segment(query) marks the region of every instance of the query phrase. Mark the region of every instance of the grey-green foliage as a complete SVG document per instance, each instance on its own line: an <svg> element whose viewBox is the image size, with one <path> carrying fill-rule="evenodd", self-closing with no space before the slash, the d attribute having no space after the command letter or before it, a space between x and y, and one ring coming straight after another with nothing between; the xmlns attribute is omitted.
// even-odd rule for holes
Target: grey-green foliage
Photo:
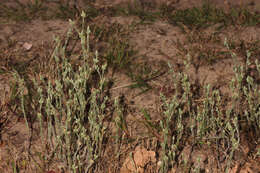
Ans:
<svg viewBox="0 0 260 173"><path fill-rule="evenodd" d="M56 46L52 57L55 61L55 68L51 75L53 79L49 78L45 81L41 75L41 82L34 80L34 83L39 95L39 107L37 115L40 126L40 132L42 141L49 145L52 153L61 161L65 161L66 164L71 172L87 172L90 170L94 171L98 169L98 159L101 157L104 147L102 146L104 138L106 134L106 127L103 120L104 120L107 99L109 98L103 95L105 81L104 72L105 74L106 65L99 65L98 55L97 51L94 56L91 55L89 47L89 36L90 32L89 28L84 29L85 22L84 21L85 13L82 13L83 22L81 30L78 30L74 22L71 21L71 27L67 34L67 37L63 45L59 38L55 38ZM79 66L74 68L66 54L68 42L72 35L73 31L77 32L81 41L83 56L83 63ZM93 84L93 79L98 82ZM46 133L45 127L47 127L47 135ZM43 119L47 119L47 121L43 121ZM91 64L91 58L93 61Z"/></svg>
<svg viewBox="0 0 260 173"><path fill-rule="evenodd" d="M178 149L181 143L180 142L184 140L184 133L189 134L193 139L193 144L203 144L224 146L228 154L226 154L226 161L225 172L229 171L234 154L235 151L239 149L240 139L240 133L246 128L252 130L256 135L256 139L259 138L260 128L260 90L254 78L247 73L248 67L253 64L250 62L251 55L249 51L247 53L247 61L245 67L235 63L234 70L235 77L231 80L230 86L230 90L232 93L230 107L224 106L223 98L218 90L213 90L211 86L206 84L205 88L200 100L203 101L199 104L198 104L191 89L191 84L188 75L184 73L177 73L170 67L172 74L173 83L172 84L174 91L171 98L167 98L161 94L163 105L163 120L161 120L160 124L163 136L163 142L161 142L162 151L161 162L161 172L167 172L169 167L174 166L176 159L180 153ZM231 51L227 42L225 40L225 45L230 51L231 55L234 59L234 62L237 62L236 54ZM260 77L260 65L256 59L255 64L258 74ZM220 153L225 150L219 151Z"/></svg>
<svg viewBox="0 0 260 173"><path fill-rule="evenodd" d="M255 133L256 138L260 138L260 91L259 84L257 84L257 78L259 81L260 75L260 65L257 58L253 64L251 55L250 51L246 51L246 63L244 66L236 65L234 66L235 78L233 78L230 84L230 87L232 91L233 95L232 99L233 107L236 108L236 112L240 115L241 121L242 121L244 125L243 126L254 133ZM255 70L256 72L255 76L252 76L252 75L248 73L250 66L255 66ZM232 57L233 57L235 62L237 62L237 57L235 53L231 53ZM226 47L229 48L228 44L225 42Z"/></svg>
<svg viewBox="0 0 260 173"><path fill-rule="evenodd" d="M189 92L188 92L180 97L178 90L179 85L183 86L186 90L186 91L190 89L189 87L189 83L187 82L186 84L187 76L180 73L176 74L172 71L171 71L173 75L173 79L177 82L173 84L175 89L176 89L174 94L172 98L168 101L165 96L161 93L161 98L163 102L163 106L164 110L163 115L164 115L164 119L160 121L160 127L162 130L163 142L161 142L162 152L162 162L160 171L163 172L167 172L169 167L173 165L180 142L182 138L184 128L183 119L183 115L184 111L182 109L183 103L187 101L187 97L189 97ZM171 134L175 133L173 132L176 132L176 136ZM174 129L170 128L174 126ZM169 67L172 69L171 66Z"/></svg>
<svg viewBox="0 0 260 173"><path fill-rule="evenodd" d="M185 134L189 136L192 140L194 145L202 144L213 145L218 145L220 155L225 155L226 164L223 171L228 172L231 166L231 162L233 158L235 151L239 149L240 139L240 135L242 128L240 119L245 120L246 127L253 130L257 136L259 136L260 108L260 92L259 87L252 77L246 73L246 69L251 65L250 60L250 52L247 52L247 58L248 58L246 67L239 65L235 65L234 70L235 78L231 81L230 90L232 92L230 106L223 106L227 105L221 95L219 90L215 90L209 85L204 86L204 90L199 99L194 97L196 95L191 88L191 83L188 75L184 73L175 73L170 65L173 81L172 86L174 91L169 99L162 95L161 96L164 113L163 111L163 118L160 123L163 138L163 142L161 142L162 151L161 160L161 172L167 172L169 168L175 165L175 160L180 158L180 148L185 139ZM255 64L260 76L260 66L256 60ZM233 58L236 58L236 55L230 51ZM228 49L228 45L225 41L225 44ZM237 58L233 61L236 62ZM223 153L225 151L228 153Z"/></svg>
<svg viewBox="0 0 260 173"><path fill-rule="evenodd" d="M243 111L250 125L252 125L256 132L258 137L260 137L260 91L259 86L257 86L255 81L251 76L247 76L246 79L247 85L245 86L243 86L243 93L246 97L246 101L248 105L248 109ZM260 76L260 65L256 59L255 64L258 71L258 76ZM250 65L250 63L248 60L248 64ZM248 58L250 58L249 56Z"/></svg>

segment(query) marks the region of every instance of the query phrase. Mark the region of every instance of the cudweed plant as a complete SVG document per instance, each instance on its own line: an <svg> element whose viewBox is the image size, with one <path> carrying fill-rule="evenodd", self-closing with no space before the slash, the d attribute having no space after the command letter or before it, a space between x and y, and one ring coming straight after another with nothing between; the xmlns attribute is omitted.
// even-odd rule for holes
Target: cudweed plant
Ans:
<svg viewBox="0 0 260 173"><path fill-rule="evenodd" d="M247 104L248 104L248 109L244 111L244 113L249 124L249 126L251 126L253 131L254 131L259 138L260 134L260 92L259 87L255 84L254 80L251 76L247 76L246 79L247 85L245 86L243 86L243 94L245 95ZM255 64L256 65L258 72L259 77L260 75L260 66L257 60L256 59ZM248 59L247 64L249 65L251 64ZM248 58L249 60L249 56L248 54Z"/></svg>
<svg viewBox="0 0 260 173"><path fill-rule="evenodd" d="M169 101L162 93L161 95L161 99L163 103L163 120L160 121L160 127L162 130L163 141L161 142L162 152L161 168L160 171L163 172L167 172L169 168L170 167L171 167L176 163L174 163L178 150L179 145L183 136L184 131L183 116L185 112L182 108L183 105L189 101L188 97L190 96L190 84L188 80L187 75L182 75L181 73L177 74L174 73L172 68L170 64L169 65L169 66L171 70L172 76L175 82L173 85L174 85L175 92L172 98ZM182 86L184 91L184 93L180 99L180 93L178 90L180 86ZM173 129L172 128L172 127L177 127ZM175 134L177 135L172 135Z"/></svg>
<svg viewBox="0 0 260 173"><path fill-rule="evenodd" d="M90 54L89 43L89 38L90 30L88 27L86 32L84 28L86 14L82 12L82 29L80 30L75 26L74 22L70 21L71 27L67 34L64 45L59 38L55 38L56 44L52 57L54 61L56 69L54 69L53 74L54 80L48 78L46 83L42 76L38 82L34 79L34 84L37 89L39 97L39 104L37 116L40 126L40 133L42 141L51 148L52 157L55 157L61 161L64 161L70 171L76 173L93 171L98 170L98 160L102 155L104 146L102 147L106 132L106 127L104 123L106 104L108 100L103 91L106 80L104 76L107 64L99 65L98 53L96 52L94 57ZM72 35L73 30L77 32L80 38L83 52L83 64L76 69L71 64L66 54L66 49L68 45L68 41ZM24 111L23 94L21 94L21 101L22 109ZM93 78L96 78L97 83L93 84ZM22 78L19 83L22 87ZM25 112L24 112L25 119L27 119ZM91 58L93 58L93 62L91 64Z"/></svg>
<svg viewBox="0 0 260 173"><path fill-rule="evenodd" d="M260 92L259 87L254 78L247 73L248 70L251 65L255 65L258 74L257 75L259 78L260 74L260 66L257 58L254 64L251 61L251 55L250 51L247 51L246 58L246 62L245 66L240 66L238 65L234 66L235 78L231 80L230 87L233 93L232 100L234 111L236 111L239 115L242 121L244 121L247 127L245 127L245 128L250 130L255 133L256 137L256 139L259 138L260 134ZM236 60L237 57L235 53L231 52L231 50L230 50L232 57ZM226 46L229 50L229 47L227 43L226 42Z"/></svg>
<svg viewBox="0 0 260 173"><path fill-rule="evenodd" d="M248 132L249 130L255 134L255 139L252 140L258 140L260 135L260 130L259 126L260 118L260 92L259 87L252 76L248 75L247 71L249 66L252 64L250 59L252 54L248 51L246 57L247 58L245 66L240 66L238 65L234 66L235 78L231 81L230 85L230 89L231 89L233 93L232 100L232 107L231 111L235 114L232 119L235 126L227 125L226 128L231 134L231 146L230 158L227 164L226 173L230 167L231 158L233 157L234 151L238 149L240 140L239 135L240 131ZM259 68L258 59L254 62L258 72L258 76L260 76L260 72ZM236 54L230 51L233 58L235 59L237 58ZM238 118L240 118L242 123L238 124ZM226 46L229 50L229 47L226 43ZM240 128L241 130L239 130L239 126Z"/></svg>
<svg viewBox="0 0 260 173"><path fill-rule="evenodd" d="M241 93L235 93L232 102L235 102L231 109L224 110L223 105L223 100L219 91L217 90L213 90L211 86L207 84L204 88L204 91L201 97L201 104L196 103L197 100L193 97L196 94L192 92L188 74L182 73L175 73L170 66L172 74L174 93L170 98L167 98L161 94L161 98L163 105L163 118L160 123L163 139L161 143L162 150L161 161L161 172L167 172L169 168L173 166L177 157L180 153L179 149L181 142L186 139L184 134L189 134L193 139L194 145L208 144L209 145L219 145L220 148L224 146L227 153L221 153L226 155L226 161L225 172L228 172L231 166L231 162L235 151L239 149L240 138L239 123L238 118L240 115L235 106L237 102L238 96L242 94L244 84L242 83L244 75L239 73L243 67L239 67L240 70L234 71L238 73L235 76L237 81L231 84ZM191 121L187 124L186 119ZM250 87L255 86L255 84L251 84ZM252 108L252 112L257 110ZM246 99L249 101L255 99ZM188 67L187 61L185 66ZM255 88L255 92L259 92ZM223 152L224 150L219 151ZM235 54L233 54L234 58Z"/></svg>
<svg viewBox="0 0 260 173"><path fill-rule="evenodd" d="M178 104L177 99L176 97L169 103L165 102L165 108L166 110L164 111L165 119L160 121L160 126L162 130L163 136L163 141L161 142L162 152L162 157L161 172L167 172L169 167L175 163L172 163L175 159L176 154L178 145L178 141L181 137L181 133L176 137L178 138L177 141L175 136L173 136L169 141L169 136L171 136L171 124L170 124L174 115L174 114L178 116L178 121L179 119L178 123L175 123L181 128L177 130L181 131L182 129L182 122L179 122L180 121L181 121L182 112L178 112L182 110L180 109L178 109L179 103ZM161 95L162 99L165 99L163 95ZM179 117L178 114L178 113L180 113Z"/></svg>
<svg viewBox="0 0 260 173"><path fill-rule="evenodd" d="M25 119L26 125L30 132L29 124L27 120L27 114L26 110L27 111L25 107L25 97L26 93L25 93L27 90L26 86L25 81L19 74L19 73L15 71L13 74L15 79L16 79L17 82L18 80L18 94L20 97L21 104L21 108L23 115Z"/></svg>

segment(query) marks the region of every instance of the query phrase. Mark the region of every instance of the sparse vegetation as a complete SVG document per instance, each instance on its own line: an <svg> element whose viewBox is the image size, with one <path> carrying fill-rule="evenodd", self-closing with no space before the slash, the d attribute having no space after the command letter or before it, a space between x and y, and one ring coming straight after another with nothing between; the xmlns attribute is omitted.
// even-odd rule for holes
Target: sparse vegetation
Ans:
<svg viewBox="0 0 260 173"><path fill-rule="evenodd" d="M144 21L154 22L158 20L167 19L168 23L179 26L185 31L186 42L174 41L179 56L184 61L179 64L173 62L158 63L157 68L135 50L132 42L128 39L131 32L135 32L137 26L112 23L108 26L90 22L101 13L90 1L84 1L86 12L79 13L78 6L72 9L68 0L66 4L59 4L56 16L67 18L78 18L69 22L70 26L64 37L55 37L53 49L45 62L40 62L32 67L28 62L16 64L10 63L7 56L1 55L7 62L1 62L0 73L14 75L9 98L1 103L0 134L4 132L4 127L8 124L7 111L12 116L18 115L19 118L24 120L27 130L26 140L28 144L20 156L11 149L16 147L10 141L8 152L12 158L0 158L4 165L0 170L10 170L14 172L30 171L35 172L71 172L75 173L88 172L120 172L125 165L124 160L130 159L127 169L133 166L133 170L137 172L141 169L145 171L167 173L171 171L182 172L230 172L237 166L237 162L247 162L249 158L255 160L259 159L260 131L260 90L259 81L260 77L259 50L259 42L233 42L225 37L224 44L217 30L213 35L208 35L202 31L209 26L218 23L225 25L254 26L259 24L259 15L251 13L245 9L231 9L228 14L221 9L205 4L201 7L182 10L177 10L165 4L161 5L155 13L137 1L133 4L129 3L127 7L119 6L108 9L117 12L111 16L138 16L141 21L139 25L145 25ZM223 93L219 86L198 81L197 76L198 69L203 66L212 66L220 61L230 59L233 64L233 73ZM40 12L44 7L44 1L32 1L27 6L15 1L20 6L12 8L0 3L0 7L7 12L0 15L8 19L25 21L33 19L32 14L43 16ZM135 146L142 146L155 153L150 153L147 163L137 164ZM114 87L116 77L121 75L132 82ZM143 102L150 102L152 93L157 97L157 101L146 107ZM143 96L147 96L146 100L141 100L137 106L133 98ZM243 153L245 143L252 143L247 152ZM155 80L160 77L166 81L156 85ZM211 157L196 153L201 151L210 153ZM131 96L124 91L136 91ZM195 68L196 75L189 70ZM206 44L214 44L218 46L213 47ZM103 43L102 49L97 44ZM10 48L17 43L12 43ZM159 85L158 94L156 89Z"/></svg>

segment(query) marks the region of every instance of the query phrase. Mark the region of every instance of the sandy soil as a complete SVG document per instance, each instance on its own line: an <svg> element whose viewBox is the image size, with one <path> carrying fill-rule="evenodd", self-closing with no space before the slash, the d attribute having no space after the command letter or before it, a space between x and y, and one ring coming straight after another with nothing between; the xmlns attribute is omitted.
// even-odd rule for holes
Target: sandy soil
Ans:
<svg viewBox="0 0 260 173"><path fill-rule="evenodd" d="M179 27L171 24L164 20L158 20L149 24L143 24L135 26L129 33L129 41L133 48L138 51L133 62L148 66L155 71L162 72L162 75L149 82L152 89L139 96L140 90L121 87L133 82L128 75L121 73L116 73L112 75L115 80L111 94L112 98L124 95L126 105L128 105L128 109L126 117L130 133L132 138L148 133L147 129L136 122L143 118L139 110L143 107L150 112L151 116L155 121L159 121L159 97L160 91L167 95L168 90L164 89L172 87L169 81L170 76L167 72L167 63L171 63L176 71L185 71L190 75L193 82L197 82L201 85L210 84L221 90L224 95L230 95L230 91L227 86L233 74L234 61L224 55L218 56L217 52L227 51L223 43L225 38L232 41L236 44L245 43L246 46L259 41L260 37L260 26L254 26L245 27L235 26L229 26L221 31L216 30L217 25L198 31L187 28L185 32ZM53 50L53 42L54 35L64 37L69 27L69 20L55 19L44 20L38 19L34 19L29 22L19 22L0 20L0 61L1 67L5 70L12 65L23 64L28 68L36 63L45 63ZM8 107L7 101L12 88L12 84L13 79L12 75L0 74L0 90L1 104L3 105L1 119L6 119L6 121L0 122L1 132L0 139L1 143L0 148L0 172L11 171L10 167L5 161L15 159L18 161L28 158L25 151L30 147L37 151L41 151L41 145L36 131L32 138L32 146L28 145L29 133L22 115L18 115ZM140 142L136 142L135 145L129 146L125 151L129 153L133 152L135 161L138 167L138 172L158 172L156 149ZM219 172L217 164L214 158L214 154L210 148L192 148L187 143L182 151L184 159L189 158L193 164L200 164L200 167L204 167L205 172ZM248 141L245 140L241 142L244 149L237 158L230 173L255 173L260 172L260 158L251 158L249 153L253 147L259 148L260 145L253 145ZM104 14L92 20L90 24L101 24L110 27L117 24L130 28L130 26L141 21L137 16L119 16L111 17ZM184 9L202 5L202 0L174 0L170 1L150 0L140 0L141 5L157 6L162 3L166 3L177 9ZM211 0L212 3L227 10L231 7L242 5L253 11L260 12L260 0L253 0L249 2L236 0ZM110 172L114 172L129 173L135 171L129 158L125 156L125 160L120 161L121 168L114 169L112 165L107 165ZM126 0L96 0L95 7L106 8L120 4L124 4ZM183 61L187 55L187 51L191 52L192 60L192 64L188 70L183 69ZM203 60L199 54L200 50L217 57L213 62ZM244 54L238 52L238 63L244 63ZM183 168L175 167L170 172L182 172ZM1 2L11 6L16 3L10 1ZM260 59L260 54L254 54L254 59ZM57 170L58 164L52 165L53 169ZM113 165L115 161L105 162ZM198 157L202 158L199 162L195 159ZM28 0L21 0L25 5ZM31 170L36 170L36 168L31 168ZM30 48L25 45L28 44Z"/></svg>

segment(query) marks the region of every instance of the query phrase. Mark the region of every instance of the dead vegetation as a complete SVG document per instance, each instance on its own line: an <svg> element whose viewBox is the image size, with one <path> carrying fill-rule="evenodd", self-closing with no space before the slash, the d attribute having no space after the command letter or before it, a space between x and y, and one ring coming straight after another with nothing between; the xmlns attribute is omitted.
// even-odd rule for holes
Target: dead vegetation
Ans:
<svg viewBox="0 0 260 173"><path fill-rule="evenodd" d="M37 172L50 173L73 172L120 172L124 173L139 172L226 172L230 173L259 172L260 152L260 88L260 54L259 1L248 3L231 1L212 4L211 1L186 0L164 2L155 0L147 1L106 1L100 0L62 1L38 0L34 1L14 0L0 3L0 93L1 97L0 118L0 172Z"/></svg>

